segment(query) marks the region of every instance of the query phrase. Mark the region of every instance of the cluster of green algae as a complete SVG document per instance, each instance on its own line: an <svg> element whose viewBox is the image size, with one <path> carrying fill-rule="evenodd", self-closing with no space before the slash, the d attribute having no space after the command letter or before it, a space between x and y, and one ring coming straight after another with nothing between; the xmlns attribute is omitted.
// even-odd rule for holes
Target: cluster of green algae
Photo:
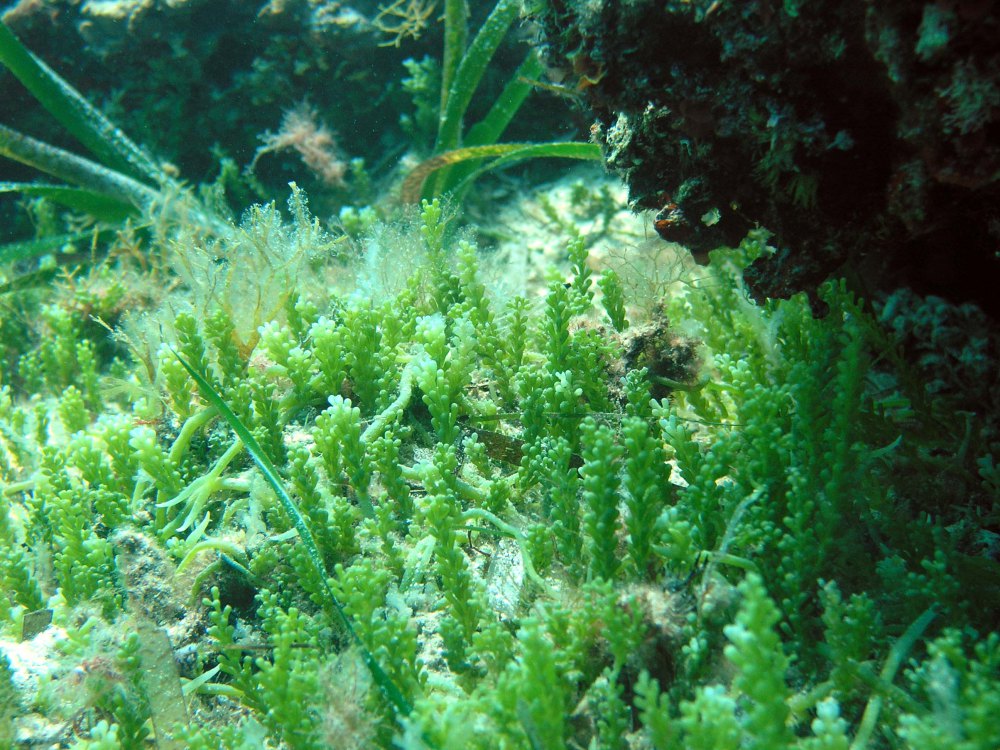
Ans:
<svg viewBox="0 0 1000 750"><path fill-rule="evenodd" d="M553 275L543 301L488 293L473 245L449 239L437 204L424 204L413 275L389 291L317 292L304 282L325 263L311 252L326 242L296 196L291 228L259 208L244 231L201 254L173 248L185 291L140 333L107 336L129 293L107 265L20 312L39 321L32 332L5 322L5 353L21 360L0 393L0 647L0 739L15 743L30 713L49 717L57 744L78 748L217 747L610 748L996 748L1000 695L1000 638L978 634L998 608L984 593L996 566L965 543L996 514L997 475L984 446L968 431L962 449L982 471L951 473L952 498L921 496L913 478L940 472L932 457L960 428L946 425L861 304L840 284L825 289L831 315L814 321L805 298L757 308L744 299L738 273L767 247L761 235L716 256L698 280L658 291L663 313L704 343L705 372L657 401L650 396L663 381L649 355L620 377L633 286L624 271L603 275L599 306L583 240L568 242L569 277ZM210 395L219 397L278 471L322 558L316 562ZM53 611L55 639L48 668L25 681L16 646L27 612ZM169 725L147 674L163 670L183 687L181 727ZM169 634L177 665L154 666L141 642L150 631ZM236 264L264 275L248 300ZM342 606L357 640L330 614Z"/></svg>

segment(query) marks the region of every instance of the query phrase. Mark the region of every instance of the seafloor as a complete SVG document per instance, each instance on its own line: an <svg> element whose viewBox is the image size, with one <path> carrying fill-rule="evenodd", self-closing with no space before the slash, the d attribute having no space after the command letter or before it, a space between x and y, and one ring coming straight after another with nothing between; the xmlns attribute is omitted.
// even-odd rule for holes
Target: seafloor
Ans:
<svg viewBox="0 0 1000 750"><path fill-rule="evenodd" d="M995 2L532 2L233 0L22 0L0 4L0 595L0 748L412 749L998 750L1000 731L1000 334L982 288L996 283L1000 39ZM843 111L864 102L878 117Z"/></svg>

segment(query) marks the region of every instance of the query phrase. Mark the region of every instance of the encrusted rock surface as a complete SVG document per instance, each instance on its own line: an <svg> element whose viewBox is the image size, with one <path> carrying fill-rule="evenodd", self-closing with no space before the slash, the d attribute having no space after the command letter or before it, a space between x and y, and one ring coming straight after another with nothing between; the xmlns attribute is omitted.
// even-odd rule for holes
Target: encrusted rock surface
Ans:
<svg viewBox="0 0 1000 750"><path fill-rule="evenodd" d="M539 11L551 67L582 94L596 119L592 131L611 168L628 182L633 206L659 212L661 233L700 252L737 241L757 223L774 232L778 252L747 269L747 280L755 298L784 297L801 290L809 292L845 262L888 289L907 284L962 300L991 303L982 280L1000 271L995 255L1000 240L1000 8L992 0L932 2L792 1L649 0L570 2L552 0Z"/></svg>

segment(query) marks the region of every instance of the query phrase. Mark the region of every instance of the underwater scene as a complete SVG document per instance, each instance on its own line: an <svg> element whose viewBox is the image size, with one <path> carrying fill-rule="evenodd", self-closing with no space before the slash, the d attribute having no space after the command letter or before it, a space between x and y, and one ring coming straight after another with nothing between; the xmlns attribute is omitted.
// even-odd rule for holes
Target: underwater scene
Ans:
<svg viewBox="0 0 1000 750"><path fill-rule="evenodd" d="M0 0L0 749L157 750L1000 750L1000 1L976 0Z"/></svg>

